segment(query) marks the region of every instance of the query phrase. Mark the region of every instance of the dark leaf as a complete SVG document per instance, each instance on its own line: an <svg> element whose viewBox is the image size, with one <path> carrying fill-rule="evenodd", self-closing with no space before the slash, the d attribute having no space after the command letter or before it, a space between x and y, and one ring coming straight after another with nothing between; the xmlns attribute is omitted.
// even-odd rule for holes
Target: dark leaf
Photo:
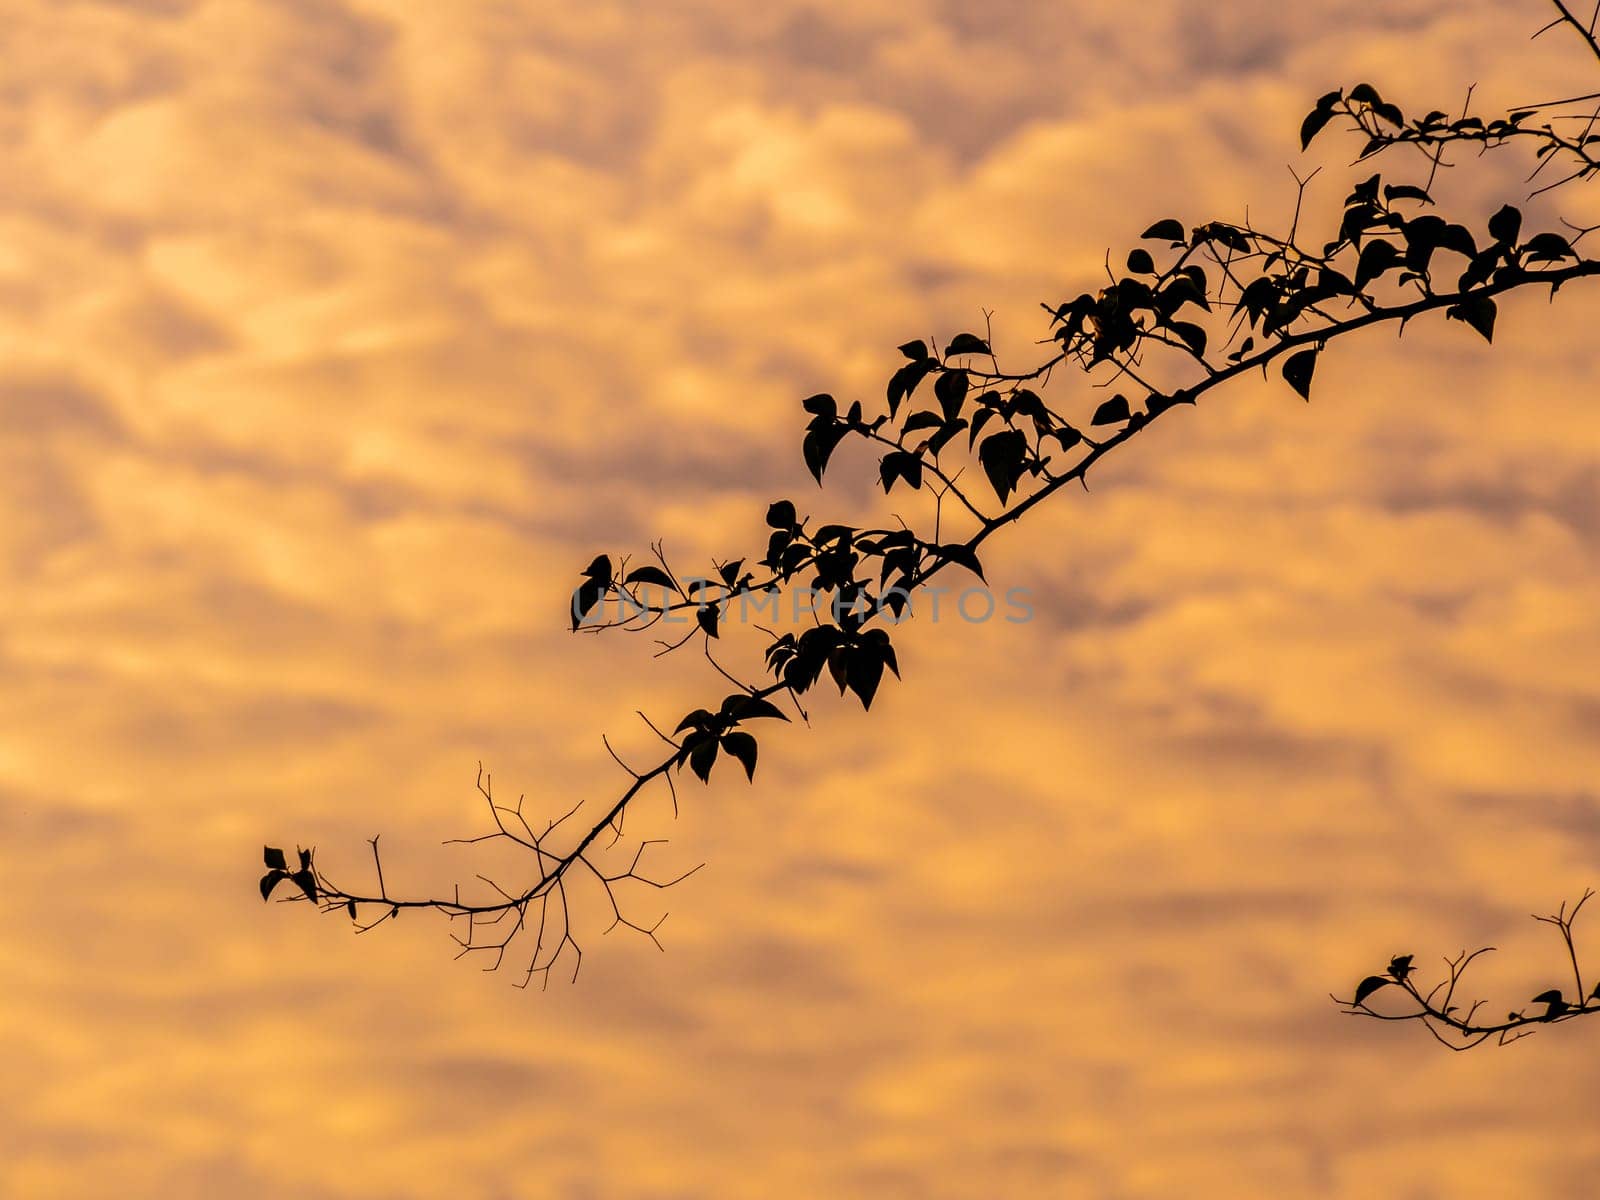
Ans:
<svg viewBox="0 0 1600 1200"><path fill-rule="evenodd" d="M902 433L909 433L924 428L937 428L945 425L945 419L941 413L924 410L910 414L901 425Z"/></svg>
<svg viewBox="0 0 1600 1200"><path fill-rule="evenodd" d="M1118 394L1100 404L1092 417L1092 424L1098 426L1118 423L1128 421L1131 415L1128 402L1125 396Z"/></svg>
<svg viewBox="0 0 1600 1200"><path fill-rule="evenodd" d="M316 880L313 873L307 869L293 873L289 878L311 902L315 903L318 895Z"/></svg>
<svg viewBox="0 0 1600 1200"><path fill-rule="evenodd" d="M260 889L263 900L267 901L277 884L288 877L288 871L280 869L275 869L266 873L260 880Z"/></svg>
<svg viewBox="0 0 1600 1200"><path fill-rule="evenodd" d="M883 656L874 647L860 646L849 656L846 684L861 700L864 710L869 710L881 680L885 664Z"/></svg>
<svg viewBox="0 0 1600 1200"><path fill-rule="evenodd" d="M757 759L758 749L756 739L748 733L732 732L723 736L721 744L722 749L741 763L746 770L747 778L752 781Z"/></svg>
<svg viewBox="0 0 1600 1200"><path fill-rule="evenodd" d="M312 852L307 849L300 849L298 852L299 866L302 871L310 871L312 864Z"/></svg>
<svg viewBox="0 0 1600 1200"><path fill-rule="evenodd" d="M880 462L880 479L885 492L888 493L897 479L904 479L914 490L921 488L923 468L923 461L919 455L908 451L897 451L887 454Z"/></svg>
<svg viewBox="0 0 1600 1200"><path fill-rule="evenodd" d="M1515 243L1520 233L1522 216L1518 209L1510 205L1505 205L1489 219L1488 228L1490 234L1499 244L1508 245Z"/></svg>
<svg viewBox="0 0 1600 1200"><path fill-rule="evenodd" d="M944 425L927 443L927 448L933 455L937 456L949 442L961 432L967 428L967 422L965 418L959 418L955 421Z"/></svg>
<svg viewBox="0 0 1600 1200"><path fill-rule="evenodd" d="M280 848L264 847L264 865L273 870L287 870L287 863L284 851Z"/></svg>
<svg viewBox="0 0 1600 1200"><path fill-rule="evenodd" d="M1071 450L1083 441L1081 431L1069 426L1064 426L1052 432L1051 436L1059 443L1063 450Z"/></svg>
<svg viewBox="0 0 1600 1200"><path fill-rule="evenodd" d="M1385 185L1383 191L1386 200L1390 202L1402 199L1416 200L1425 203L1432 204L1432 198L1426 190L1417 185Z"/></svg>
<svg viewBox="0 0 1600 1200"><path fill-rule="evenodd" d="M1142 248L1136 248L1129 253L1127 260L1127 266L1130 271L1136 274L1155 274L1155 265L1152 255L1146 250Z"/></svg>
<svg viewBox="0 0 1600 1200"><path fill-rule="evenodd" d="M348 915L352 921L357 920L357 906L355 900L349 900L345 906Z"/></svg>
<svg viewBox="0 0 1600 1200"><path fill-rule="evenodd" d="M962 333L955 336L946 348L945 353L946 358L957 355L978 354L986 355L990 353L990 347L986 341L970 333Z"/></svg>
<svg viewBox="0 0 1600 1200"><path fill-rule="evenodd" d="M1411 973L1413 956L1408 954L1394 957L1389 964L1388 972L1391 977L1398 981L1402 981Z"/></svg>
<svg viewBox="0 0 1600 1200"><path fill-rule="evenodd" d="M1176 321L1171 324L1172 330L1190 349L1197 357L1204 355L1207 343L1207 334L1205 329L1199 325L1187 322Z"/></svg>
<svg viewBox="0 0 1600 1200"><path fill-rule="evenodd" d="M699 628L712 638L719 638L718 623L718 607L714 604L707 604L697 610L696 618Z"/></svg>
<svg viewBox="0 0 1600 1200"><path fill-rule="evenodd" d="M834 397L829 394L824 393L812 395L801 402L804 410L816 416L830 418L834 417L837 411Z"/></svg>
<svg viewBox="0 0 1600 1200"><path fill-rule="evenodd" d="M707 782L717 755L719 743L716 738L708 736L695 741L689 753L689 764L694 774L703 782Z"/></svg>
<svg viewBox="0 0 1600 1200"><path fill-rule="evenodd" d="M1400 250L1392 243L1380 240L1369 241L1363 249L1358 263L1353 285L1359 290L1364 289L1369 283L1400 263Z"/></svg>
<svg viewBox="0 0 1600 1200"><path fill-rule="evenodd" d="M773 502L769 507L766 514L766 524L773 529L789 530L795 529L797 522L797 514L795 506L791 501L785 499Z"/></svg>
<svg viewBox="0 0 1600 1200"><path fill-rule="evenodd" d="M986 583L981 564L974 548L963 543L953 543L937 546L937 552L940 557L970 570Z"/></svg>
<svg viewBox="0 0 1600 1200"><path fill-rule="evenodd" d="M624 581L627 584L647 584L681 592L676 583L663 569L652 565L644 565L629 572Z"/></svg>
<svg viewBox="0 0 1600 1200"><path fill-rule="evenodd" d="M864 635L864 641L879 654L890 671L898 678L900 677L896 654L891 643L890 636L886 630L880 629L874 629Z"/></svg>
<svg viewBox="0 0 1600 1200"><path fill-rule="evenodd" d="M1497 311L1496 303L1492 298L1484 296L1470 296L1445 311L1447 318L1461 320L1467 323L1484 337L1486 341L1492 342Z"/></svg>
<svg viewBox="0 0 1600 1200"><path fill-rule="evenodd" d="M913 340L898 346L899 351L908 359L914 362L919 361L928 357L928 349L925 342L921 340Z"/></svg>
<svg viewBox="0 0 1600 1200"><path fill-rule="evenodd" d="M1379 989L1388 985L1392 981L1387 978L1375 975L1364 978L1356 989L1353 1002L1354 1005L1360 1005L1370 996Z"/></svg>
<svg viewBox="0 0 1600 1200"><path fill-rule="evenodd" d="M1402 127L1405 123L1402 111L1398 106L1391 103L1377 102L1372 105L1372 111L1382 119L1396 127Z"/></svg>
<svg viewBox="0 0 1600 1200"><path fill-rule="evenodd" d="M829 460L832 454L844 436L842 427L828 426L810 431L803 440L802 453L807 466L820 485Z"/></svg>
<svg viewBox="0 0 1600 1200"><path fill-rule="evenodd" d="M721 707L722 713L736 721L741 721L763 718L772 718L787 721L787 716L767 698L743 694L735 694L726 698Z"/></svg>
<svg viewBox="0 0 1600 1200"><path fill-rule="evenodd" d="M1025 434L1017 430L1007 430L995 434L986 439L979 448L979 462L1002 504L1004 504L1023 474L1023 462L1028 448Z"/></svg>
<svg viewBox="0 0 1600 1200"><path fill-rule="evenodd" d="M1159 221L1152 225L1141 235L1143 239L1174 241L1182 241L1185 237L1185 228L1179 220L1170 218Z"/></svg>
<svg viewBox="0 0 1600 1200"><path fill-rule="evenodd" d="M672 732L677 733L690 728L702 729L709 725L712 719L712 714L706 709L697 709L685 716Z"/></svg>
<svg viewBox="0 0 1600 1200"><path fill-rule="evenodd" d="M969 382L968 375L965 369L956 368L944 371L937 380L935 386L935 394L942 408L946 421L953 421L960 415L960 411L968 390Z"/></svg>
<svg viewBox="0 0 1600 1200"><path fill-rule="evenodd" d="M1559 234L1547 232L1536 235L1521 248L1526 256L1535 261L1558 261L1569 256L1576 257L1575 253L1567 239Z"/></svg>
<svg viewBox="0 0 1600 1200"><path fill-rule="evenodd" d="M585 580L573 594L572 603L572 629L576 630L583 622L585 618L601 601L603 594L603 588L597 580L591 578Z"/></svg>
<svg viewBox="0 0 1600 1200"><path fill-rule="evenodd" d="M613 568L609 557L605 555L598 555L582 572L583 576L601 585L602 588L609 586L613 578Z"/></svg>
<svg viewBox="0 0 1600 1200"><path fill-rule="evenodd" d="M1283 377L1304 400L1309 401L1311 384L1318 353L1316 349L1307 349L1291 355L1283 365Z"/></svg>
<svg viewBox="0 0 1600 1200"><path fill-rule="evenodd" d="M1325 107L1320 104L1303 119L1300 131L1302 150L1308 148L1311 142L1329 122L1336 113L1332 106Z"/></svg>
<svg viewBox="0 0 1600 1200"><path fill-rule="evenodd" d="M938 365L933 358L924 358L906 364L896 371L889 381L886 395L890 416L894 416L903 400L912 395L923 380Z"/></svg>

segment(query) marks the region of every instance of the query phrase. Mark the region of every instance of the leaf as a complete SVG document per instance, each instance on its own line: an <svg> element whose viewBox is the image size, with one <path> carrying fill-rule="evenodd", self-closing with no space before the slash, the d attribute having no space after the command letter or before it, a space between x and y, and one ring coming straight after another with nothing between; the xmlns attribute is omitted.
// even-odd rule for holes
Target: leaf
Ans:
<svg viewBox="0 0 1600 1200"><path fill-rule="evenodd" d="M1484 296L1470 296L1446 310L1446 318L1464 321L1481 334L1488 342L1492 343L1497 311L1496 303L1492 298Z"/></svg>
<svg viewBox="0 0 1600 1200"><path fill-rule="evenodd" d="M989 344L984 340L971 333L962 333L955 336L946 348L945 353L946 358L957 355L979 354L986 355L990 353Z"/></svg>
<svg viewBox="0 0 1600 1200"><path fill-rule="evenodd" d="M1179 220L1170 218L1159 221L1152 225L1141 235L1143 239L1171 241L1182 241L1185 236L1185 228Z"/></svg>
<svg viewBox="0 0 1600 1200"><path fill-rule="evenodd" d="M968 390L969 382L966 370L961 368L945 370L937 380L935 386L935 394L942 408L946 421L954 421L959 415Z"/></svg>
<svg viewBox="0 0 1600 1200"><path fill-rule="evenodd" d="M1172 330L1190 349L1198 357L1204 355L1207 343L1207 334L1204 328L1196 324L1174 320L1171 325Z"/></svg>
<svg viewBox="0 0 1600 1200"><path fill-rule="evenodd" d="M920 455L907 451L897 451L887 454L880 462L880 478L885 494L889 493L897 479L903 479L914 490L919 489L922 483L923 463Z"/></svg>
<svg viewBox="0 0 1600 1200"><path fill-rule="evenodd" d="M931 357L908 363L897 370L891 378L887 387L886 397L890 416L894 416L903 400L912 395L923 380L938 364Z"/></svg>
<svg viewBox="0 0 1600 1200"><path fill-rule="evenodd" d="M312 864L312 852L307 849L300 849L298 852L299 866L302 871L310 871Z"/></svg>
<svg viewBox="0 0 1600 1200"><path fill-rule="evenodd" d="M1531 1003L1542 1003L1554 1006L1565 1006L1564 996L1560 989L1550 989L1534 997Z"/></svg>
<svg viewBox="0 0 1600 1200"><path fill-rule="evenodd" d="M1027 451L1027 442L1024 434L1017 430L1007 430L995 434L986 439L979 448L979 461L1002 505L1014 489L1023 472L1023 461Z"/></svg>
<svg viewBox="0 0 1600 1200"><path fill-rule="evenodd" d="M900 345L898 349L906 358L914 362L919 361L928 357L928 349L925 342L921 340L914 340Z"/></svg>
<svg viewBox="0 0 1600 1200"><path fill-rule="evenodd" d="M1577 257L1567 239L1559 234L1547 232L1536 235L1522 247L1523 251L1531 260L1554 262L1569 256Z"/></svg>
<svg viewBox="0 0 1600 1200"><path fill-rule="evenodd" d="M264 847L264 865L273 870L287 870L287 863L284 851L280 848Z"/></svg>
<svg viewBox="0 0 1600 1200"><path fill-rule="evenodd" d="M1124 422L1130 419L1131 415L1128 402L1125 396L1118 394L1099 405L1092 418L1092 424L1098 426Z"/></svg>
<svg viewBox="0 0 1600 1200"><path fill-rule="evenodd" d="M1059 443L1063 450L1071 450L1082 442L1083 438L1080 431L1070 426L1063 426L1052 432L1051 436Z"/></svg>
<svg viewBox="0 0 1600 1200"><path fill-rule="evenodd" d="M1403 981L1412 971L1412 965L1413 955L1407 954L1392 958L1388 968L1389 975L1397 981Z"/></svg>
<svg viewBox="0 0 1600 1200"><path fill-rule="evenodd" d="M910 414L901 425L902 433L908 433L925 428L937 428L945 425L945 419L942 414L926 410Z"/></svg>
<svg viewBox="0 0 1600 1200"><path fill-rule="evenodd" d="M1127 260L1127 266L1130 271L1136 274L1155 274L1155 266L1153 258L1149 252L1142 248L1136 248L1129 253Z"/></svg>
<svg viewBox="0 0 1600 1200"><path fill-rule="evenodd" d="M586 580L575 591L572 598L572 628L574 632L583 623L584 619L601 601L603 594L603 588L597 580L591 578Z"/></svg>
<svg viewBox="0 0 1600 1200"><path fill-rule="evenodd" d="M837 414L836 402L832 395L825 393L812 395L801 402L804 410L820 417L833 418Z"/></svg>
<svg viewBox="0 0 1600 1200"><path fill-rule="evenodd" d="M721 707L723 714L738 722L762 718L772 718L788 721L787 715L767 698L743 694L735 694L726 698Z"/></svg>
<svg viewBox="0 0 1600 1200"><path fill-rule="evenodd" d="M1368 283L1376 279L1399 263L1401 257L1399 249L1392 243L1381 240L1375 240L1368 243L1361 252L1354 279L1354 285L1359 290L1365 289Z"/></svg>
<svg viewBox="0 0 1600 1200"><path fill-rule="evenodd" d="M1391 980L1382 976L1373 975L1363 979L1357 988L1352 1002L1353 1006L1359 1006L1370 996L1379 989L1390 984Z"/></svg>
<svg viewBox="0 0 1600 1200"><path fill-rule="evenodd" d="M708 782L710 773L718 752L719 743L715 737L707 736L692 742L692 748L689 753L689 764L694 774L704 782Z"/></svg>
<svg viewBox="0 0 1600 1200"><path fill-rule="evenodd" d="M1396 104L1384 102L1379 102L1372 105L1372 111L1383 120L1396 127L1402 127L1405 122L1402 110Z"/></svg>
<svg viewBox="0 0 1600 1200"><path fill-rule="evenodd" d="M647 584L659 586L667 589L681 592L676 583L663 569L652 565L644 565L629 572L624 581L627 584Z"/></svg>
<svg viewBox="0 0 1600 1200"><path fill-rule="evenodd" d="M942 558L970 570L986 583L981 564L974 548L963 543L953 543L936 546L937 554Z"/></svg>
<svg viewBox="0 0 1600 1200"><path fill-rule="evenodd" d="M785 499L773 502L769 507L766 514L766 524L773 529L791 530L795 528L797 523L797 514L795 506L791 501Z"/></svg>
<svg viewBox="0 0 1600 1200"><path fill-rule="evenodd" d="M701 729L707 726L712 720L712 715L707 709L697 709L686 715L675 728L673 732L677 733L689 728Z"/></svg>
<svg viewBox="0 0 1600 1200"><path fill-rule="evenodd" d="M718 610L716 604L707 604L697 609L696 618L699 628L712 638L719 638L718 623Z"/></svg>
<svg viewBox="0 0 1600 1200"><path fill-rule="evenodd" d="M1509 245L1515 243L1519 235L1522 222L1522 215L1518 209L1508 204L1504 206L1488 220L1488 232L1500 244Z"/></svg>
<svg viewBox="0 0 1600 1200"><path fill-rule="evenodd" d="M802 452L806 465L820 485L829 460L832 454L845 435L843 428L838 426L828 426L808 432L803 442Z"/></svg>
<svg viewBox="0 0 1600 1200"><path fill-rule="evenodd" d="M289 878L311 902L316 903L318 892L314 874L308 870L294 872Z"/></svg>
<svg viewBox="0 0 1600 1200"><path fill-rule="evenodd" d="M722 736L721 743L722 749L739 761L745 768L748 780L752 781L756 765L758 749L756 740L751 734L740 732L731 732Z"/></svg>
<svg viewBox="0 0 1600 1200"><path fill-rule="evenodd" d="M265 874L261 879L259 885L263 901L267 901L277 884L288 877L287 870L275 869Z"/></svg>
<svg viewBox="0 0 1600 1200"><path fill-rule="evenodd" d="M885 663L882 654L875 647L859 646L849 655L846 684L861 700L864 710L869 710L881 680Z"/></svg>
<svg viewBox="0 0 1600 1200"><path fill-rule="evenodd" d="M586 578L594 581L604 588L611 584L613 577L613 568L609 557L605 555L599 555L587 566L581 574Z"/></svg>
<svg viewBox="0 0 1600 1200"><path fill-rule="evenodd" d="M1425 189L1414 185L1403 185L1385 185L1383 190L1386 201L1391 202L1402 199L1414 200L1429 204L1433 203L1431 196Z"/></svg>
<svg viewBox="0 0 1600 1200"><path fill-rule="evenodd" d="M1320 103L1303 119L1300 131L1300 138L1303 151L1308 148L1311 142L1329 122L1336 113L1331 104L1325 107Z"/></svg>
<svg viewBox="0 0 1600 1200"><path fill-rule="evenodd" d="M355 900L349 900L345 906L348 915L352 921L358 920L357 913L357 906Z"/></svg>
<svg viewBox="0 0 1600 1200"><path fill-rule="evenodd" d="M1283 366L1282 372L1284 378L1303 400L1309 401L1311 384L1318 354L1317 349L1307 349L1299 352L1289 357Z"/></svg>

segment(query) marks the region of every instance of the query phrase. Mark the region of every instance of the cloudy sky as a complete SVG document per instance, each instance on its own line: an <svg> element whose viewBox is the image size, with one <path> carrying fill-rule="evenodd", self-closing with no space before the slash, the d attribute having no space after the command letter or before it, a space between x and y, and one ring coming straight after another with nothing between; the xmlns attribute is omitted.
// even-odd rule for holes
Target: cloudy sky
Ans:
<svg viewBox="0 0 1600 1200"><path fill-rule="evenodd" d="M482 831L477 764L542 816L618 785L600 738L643 756L639 707L666 720L726 691L698 658L653 659L647 639L571 637L563 612L578 569L599 550L759 554L765 504L783 494L831 520L883 510L848 469L819 494L798 457L802 395L878 396L902 340L982 325L1021 362L1043 331L1038 304L1080 292L1157 217L1286 219L1296 170L1325 165L1312 206L1342 198L1352 145L1299 155L1298 120L1320 92L1367 77L1410 107L1510 106L1592 83L1576 45L1528 40L1544 7L1487 0L1043 4L1025 0L679 0L673 4L370 0L0 0L0 1053L0 1192L20 1197L725 1197L1573 1196L1600 1170L1595 1033L1580 1022L1504 1049L1449 1056L1415 1029L1350 1020L1327 1000L1400 951L1430 965L1469 944L1504 947L1479 981L1498 1009L1562 980L1551 934L1527 918L1600 883L1600 425L1593 420L1592 308L1580 292L1505 302L1495 348L1437 320L1329 352L1311 405L1253 382L1165 420L988 552L991 580L1034 589L1034 622L907 626L898 636L905 677L870 713L819 695L804 726L769 736L754 786L728 772L642 813L667 870L708 865L666 897L665 954L621 934L591 940L579 982L531 993L451 959L446 926L414 913L371 934L256 895L261 843L313 845L334 877L365 883L367 838L382 832L391 888L422 889L484 870L484 859L440 839ZM1468 207L1524 195L1518 169L1493 166L1449 184ZM1565 191L1541 212L1595 220L1595 197Z"/></svg>

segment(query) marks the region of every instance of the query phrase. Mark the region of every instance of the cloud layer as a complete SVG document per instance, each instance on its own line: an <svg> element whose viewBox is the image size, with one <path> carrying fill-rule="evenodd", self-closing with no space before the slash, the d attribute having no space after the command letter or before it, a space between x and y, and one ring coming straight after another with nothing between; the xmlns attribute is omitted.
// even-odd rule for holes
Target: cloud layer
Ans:
<svg viewBox="0 0 1600 1200"><path fill-rule="evenodd" d="M1077 293L1153 218L1288 214L1297 119L1321 90L1368 76L1408 102L1451 107L1472 80L1492 105L1585 85L1579 56L1525 35L1544 19L1535 4L862 3L589 5L24 1L0 6L0 570L0 822L7 887L0 889L0 1037L12 1080L0 1122L0 1192L21 1196L519 1197L1571 1195L1600 1159L1578 1026L1495 1053L1450 1057L1410 1030L1350 1022L1326 1001L1392 952L1507 946L1482 982L1520 1003L1559 964L1527 915L1598 882L1600 524L1585 301L1507 303L1493 350L1437 325L1330 353L1312 406L1252 385L1150 430L1082 494L1031 517L987 562L992 579L1034 589L1035 622L906 626L905 675L866 719L819 697L812 726L768 739L757 781L687 789L663 862L710 865L671 895L665 955L616 935L593 943L578 986L530 996L448 959L444 929L409 917L367 937L254 898L260 842L313 842L336 877L366 870L364 838L383 831L392 877L437 883L481 868L439 839L477 831L476 763L542 814L617 782L599 734L644 754L635 708L668 718L721 691L698 662L565 633L563 605L583 561L662 537L684 558L759 547L760 514L778 494L845 518L882 504L845 477L819 495L798 458L799 396L876 394L905 338L975 326L993 309L997 342L1026 357L1044 300ZM1347 172L1334 156L1312 203L1337 203ZM1499 176L1459 185L1470 201L1523 185ZM1594 200L1563 192L1559 211L1578 221Z"/></svg>

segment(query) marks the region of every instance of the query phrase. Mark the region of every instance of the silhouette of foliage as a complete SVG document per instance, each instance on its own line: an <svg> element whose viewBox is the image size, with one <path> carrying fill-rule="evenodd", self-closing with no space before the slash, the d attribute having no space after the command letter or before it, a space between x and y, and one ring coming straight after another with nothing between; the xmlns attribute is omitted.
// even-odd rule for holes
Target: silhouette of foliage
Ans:
<svg viewBox="0 0 1600 1200"><path fill-rule="evenodd" d="M1557 291L1600 270L1578 247L1593 228L1529 229L1523 212L1508 203L1483 219L1443 211L1432 193L1453 149L1529 149L1540 194L1599 171L1600 92L1540 102L1488 118L1471 112L1471 93L1460 117L1437 110L1411 117L1367 82L1323 94L1299 125L1301 149L1337 130L1360 137L1358 164L1409 152L1425 174L1393 178L1374 172L1352 185L1333 227L1314 235L1300 226L1308 178L1299 180L1292 221L1279 233L1248 220L1156 220L1100 286L1043 307L1048 319L1042 360L1014 370L994 353L989 329L904 342L880 403L818 394L804 399L803 463L820 486L841 446L854 441L875 451L882 490L923 493L929 516L924 526L890 528L818 521L791 497L770 502L764 553L714 561L704 576L677 570L658 543L644 562L600 553L581 571L569 604L571 628L581 632L664 630L660 655L693 645L733 691L714 707L691 710L667 732L639 714L665 748L649 766L632 767L604 743L628 778L618 794L575 806L537 829L517 804L499 803L481 767L477 784L493 828L464 842L509 841L527 854L531 876L510 889L487 879L479 894L402 898L388 891L376 837L371 840L376 889L352 890L332 880L306 849L293 872L282 849L266 848L263 899L288 880L287 898L345 914L362 933L414 907L450 917L461 952L499 968L513 943L526 942L523 985L569 962L574 978L583 958L572 924L574 889L588 883L602 896L612 921L655 939L655 930L623 915L624 886L671 887L639 869L652 840L619 850L627 812L646 791L666 791L676 812L682 770L707 783L724 758L753 781L763 731L797 713L824 677L869 710L887 674L901 675L890 628L911 616L932 580L955 570L985 579L980 552L992 537L1075 484L1163 415L1257 371L1310 402L1320 357L1343 338L1439 313L1493 342L1500 295L1535 286ZM1456 1001L1457 984L1483 950L1450 959L1445 981L1423 993L1410 954L1358 983L1345 1009L1382 1020L1415 1020L1458 1049L1600 1010L1600 989L1586 994L1570 935L1583 900L1551 917L1572 956L1575 993L1553 989L1533 998L1543 1011L1486 1023ZM741 680L717 659L726 638L763 635L766 677ZM779 632L729 615L778 610L784 598L809 600L809 627ZM1558 0L1549 29L1570 28L1600 61L1595 12L1586 22ZM1379 1008L1393 996L1404 996L1410 1008Z"/></svg>

